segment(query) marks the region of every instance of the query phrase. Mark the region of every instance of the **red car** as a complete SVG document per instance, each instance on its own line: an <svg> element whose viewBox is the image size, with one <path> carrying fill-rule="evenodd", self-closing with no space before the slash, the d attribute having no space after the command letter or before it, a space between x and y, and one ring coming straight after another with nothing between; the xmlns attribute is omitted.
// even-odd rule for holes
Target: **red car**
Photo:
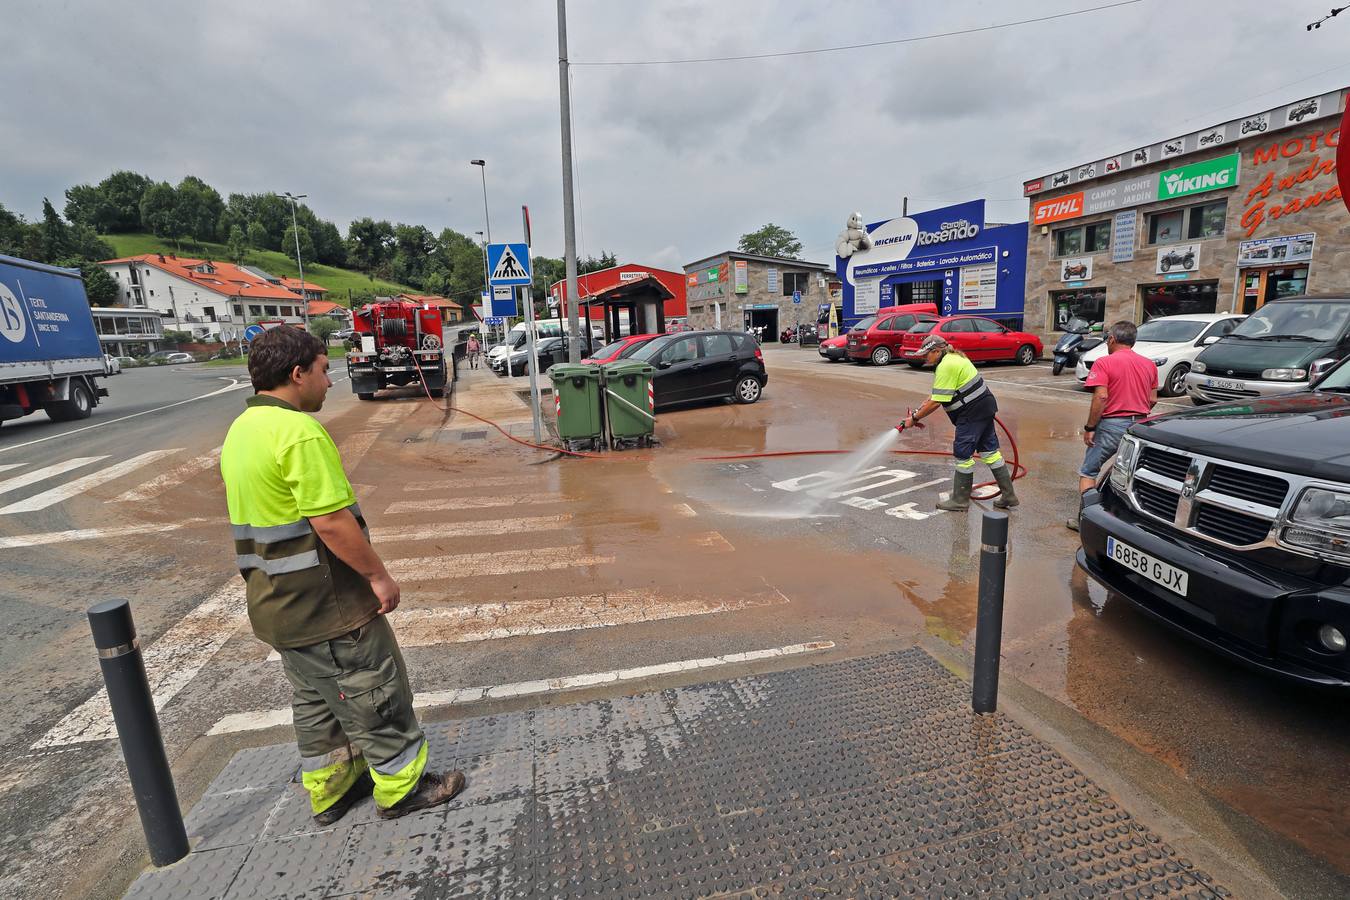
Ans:
<svg viewBox="0 0 1350 900"><path fill-rule="evenodd" d="M818 347L818 354L831 362L837 362L847 358L847 333L831 338L821 340Z"/></svg>
<svg viewBox="0 0 1350 900"><path fill-rule="evenodd" d="M934 322L938 320L938 310L935 304L919 303L884 308L876 315L858 322L847 334L847 356L855 362L871 361L875 365L885 366L901 354L903 336L920 322Z"/></svg>
<svg viewBox="0 0 1350 900"><path fill-rule="evenodd" d="M902 354L913 368L923 367L923 358L915 358L918 349L929 333L937 333L975 362L1005 360L1028 366L1041 356L1043 349L1041 340L1034 334L1012 330L992 319L969 315L943 317L930 327L926 323L917 325L904 336Z"/></svg>
<svg viewBox="0 0 1350 900"><path fill-rule="evenodd" d="M662 335L652 334L634 335L618 339L594 351L592 355L582 360L583 364L599 365L627 358L642 346L653 339Z"/></svg>

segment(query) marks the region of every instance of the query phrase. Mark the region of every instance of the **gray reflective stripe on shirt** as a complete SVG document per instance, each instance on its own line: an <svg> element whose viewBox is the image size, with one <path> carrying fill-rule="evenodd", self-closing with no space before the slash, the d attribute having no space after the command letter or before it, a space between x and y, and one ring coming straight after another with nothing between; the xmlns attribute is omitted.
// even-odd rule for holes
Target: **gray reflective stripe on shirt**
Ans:
<svg viewBox="0 0 1350 900"><path fill-rule="evenodd" d="M933 396L938 397L936 396L954 397L957 391L953 389L938 389L934 388L932 392Z"/></svg>
<svg viewBox="0 0 1350 900"><path fill-rule="evenodd" d="M233 537L237 540L252 540L258 543L270 543L297 538L312 533L312 527L307 519L301 519L291 523L273 526L232 525Z"/></svg>
<svg viewBox="0 0 1350 900"><path fill-rule="evenodd" d="M242 571L253 569L259 569L270 576L281 575L318 567L320 563L318 551L312 550L290 556L270 559L265 559L255 554L241 554L236 557L238 568Z"/></svg>
<svg viewBox="0 0 1350 900"><path fill-rule="evenodd" d="M957 410L973 400L977 399L987 393L988 389L983 380L982 376L977 376L956 391L953 400L946 405L947 410Z"/></svg>

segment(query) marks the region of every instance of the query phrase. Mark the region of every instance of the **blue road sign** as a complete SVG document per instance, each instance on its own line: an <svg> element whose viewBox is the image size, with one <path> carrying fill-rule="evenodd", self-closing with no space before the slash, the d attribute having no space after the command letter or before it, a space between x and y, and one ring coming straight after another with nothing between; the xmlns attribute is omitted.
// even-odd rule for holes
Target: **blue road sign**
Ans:
<svg viewBox="0 0 1350 900"><path fill-rule="evenodd" d="M246 327L243 334L245 340L250 341L262 335L266 331L261 325L253 324Z"/></svg>
<svg viewBox="0 0 1350 900"><path fill-rule="evenodd" d="M489 314L495 317L515 317L520 315L518 308L515 289L511 287L494 286L492 290L492 296L489 310Z"/></svg>
<svg viewBox="0 0 1350 900"><path fill-rule="evenodd" d="M527 243L494 243L487 246L489 277L489 284L493 286L529 286L532 282L531 265L529 247Z"/></svg>
<svg viewBox="0 0 1350 900"><path fill-rule="evenodd" d="M801 292L798 290L793 292L793 304L800 304L802 301L802 297Z"/></svg>
<svg viewBox="0 0 1350 900"><path fill-rule="evenodd" d="M490 326L499 326L504 324L504 317L490 316L483 321Z"/></svg>

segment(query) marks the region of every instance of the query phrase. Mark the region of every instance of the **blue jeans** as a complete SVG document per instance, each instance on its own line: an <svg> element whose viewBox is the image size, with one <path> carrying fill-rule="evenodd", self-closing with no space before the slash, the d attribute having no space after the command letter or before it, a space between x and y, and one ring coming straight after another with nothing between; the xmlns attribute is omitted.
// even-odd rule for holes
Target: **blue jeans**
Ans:
<svg viewBox="0 0 1350 900"><path fill-rule="evenodd" d="M1083 464L1079 472L1082 477L1096 478L1107 460L1116 453L1122 439L1133 424L1141 417L1125 416L1121 417L1104 418L1099 421L1092 446L1087 448Z"/></svg>

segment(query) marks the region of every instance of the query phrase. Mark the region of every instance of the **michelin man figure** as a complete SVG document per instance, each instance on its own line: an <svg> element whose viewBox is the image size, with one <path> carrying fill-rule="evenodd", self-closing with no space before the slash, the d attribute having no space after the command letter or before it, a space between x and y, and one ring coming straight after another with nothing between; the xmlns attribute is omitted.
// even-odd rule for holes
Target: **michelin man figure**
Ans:
<svg viewBox="0 0 1350 900"><path fill-rule="evenodd" d="M853 212L849 218L845 229L840 233L836 246L837 257L848 259L856 252L870 250L873 246L873 242L867 231L860 212Z"/></svg>

